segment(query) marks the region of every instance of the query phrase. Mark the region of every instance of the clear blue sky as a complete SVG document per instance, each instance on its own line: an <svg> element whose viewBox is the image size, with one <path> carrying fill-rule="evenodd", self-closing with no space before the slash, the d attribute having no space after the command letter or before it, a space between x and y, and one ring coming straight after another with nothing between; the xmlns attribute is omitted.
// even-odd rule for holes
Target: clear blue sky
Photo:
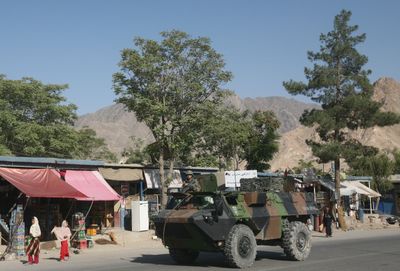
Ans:
<svg viewBox="0 0 400 271"><path fill-rule="evenodd" d="M319 48L319 34L331 31L334 17L343 8L353 11L352 24L360 25L360 32L367 32L367 41L358 49L369 57L368 68L373 69L372 82L385 75L400 80L400 1L380 1L354 0L330 1L326 0L228 1L217 0L125 1L120 0L108 1L21 1L2 1L0 8L0 74L4 74L11 79L18 79L24 76L29 76L47 83L69 84L69 88L65 93L68 100L78 106L78 114L93 112L102 107L112 104L115 97L112 88L112 74L118 70L121 49L133 46L132 41L136 35L152 39L159 39L159 32L174 29L185 31L194 36L205 36L210 37L216 50L223 54L227 64L227 68L233 72L235 79L227 86L243 97L276 96L288 96L282 86L282 81L290 79L303 79L303 68L309 64L306 57L306 50L315 50Z"/></svg>

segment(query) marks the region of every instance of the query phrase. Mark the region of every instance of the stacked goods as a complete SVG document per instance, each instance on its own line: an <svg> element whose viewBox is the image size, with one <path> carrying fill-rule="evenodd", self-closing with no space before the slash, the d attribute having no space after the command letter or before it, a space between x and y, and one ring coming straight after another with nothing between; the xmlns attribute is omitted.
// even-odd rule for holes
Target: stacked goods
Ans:
<svg viewBox="0 0 400 271"><path fill-rule="evenodd" d="M78 233L78 240L85 240L86 239L85 230L80 230Z"/></svg>
<svg viewBox="0 0 400 271"><path fill-rule="evenodd" d="M89 236L87 238L87 248L93 248L94 247L94 243L92 238L93 237Z"/></svg>
<svg viewBox="0 0 400 271"><path fill-rule="evenodd" d="M24 213L22 205L18 205L16 209L12 212L10 223L10 238L12 241L12 251L18 256L25 256L25 224L23 220Z"/></svg>
<svg viewBox="0 0 400 271"><path fill-rule="evenodd" d="M76 235L74 242L76 247L80 249L84 249L87 248L87 241L86 237L85 230L79 230Z"/></svg>
<svg viewBox="0 0 400 271"><path fill-rule="evenodd" d="M241 191L250 192L257 192L278 191L284 191L285 181L283 178L279 177L258 177L260 178L242 179L240 181L240 189Z"/></svg>
<svg viewBox="0 0 400 271"><path fill-rule="evenodd" d="M97 234L97 230L94 228L88 228L87 231L87 235L90 236L95 236Z"/></svg>
<svg viewBox="0 0 400 271"><path fill-rule="evenodd" d="M16 254L18 256L25 256L25 223L23 222L18 225L13 225L14 229L13 230L15 234L14 233L13 240L13 250Z"/></svg>
<svg viewBox="0 0 400 271"><path fill-rule="evenodd" d="M89 236L93 236L97 235L98 224L97 226L97 224L93 224L89 226L87 230L87 235Z"/></svg>
<svg viewBox="0 0 400 271"><path fill-rule="evenodd" d="M77 248L82 249L88 248L87 247L87 241L85 231L86 227L85 226L85 218L82 213L77 213L73 215L73 229L75 232L75 236L73 242L72 240L72 245Z"/></svg>

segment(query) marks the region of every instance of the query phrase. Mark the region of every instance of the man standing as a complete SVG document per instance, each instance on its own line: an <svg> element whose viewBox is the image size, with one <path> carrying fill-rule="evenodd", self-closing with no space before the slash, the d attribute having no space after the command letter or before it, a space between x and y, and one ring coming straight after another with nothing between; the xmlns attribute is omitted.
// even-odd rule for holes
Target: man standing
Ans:
<svg viewBox="0 0 400 271"><path fill-rule="evenodd" d="M335 220L333 214L332 216L332 211L329 207L325 207L324 211L323 222L324 226L325 224L326 233L326 237L332 237L332 222Z"/></svg>

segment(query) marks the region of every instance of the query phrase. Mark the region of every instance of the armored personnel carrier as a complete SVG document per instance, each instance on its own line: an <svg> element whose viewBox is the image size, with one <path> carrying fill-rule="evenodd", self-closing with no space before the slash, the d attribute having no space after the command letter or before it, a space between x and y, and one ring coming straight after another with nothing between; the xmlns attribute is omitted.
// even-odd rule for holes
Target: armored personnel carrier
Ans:
<svg viewBox="0 0 400 271"><path fill-rule="evenodd" d="M222 252L225 256L228 265L232 267L245 268L252 265L256 257L257 245L280 245L289 259L301 261L307 258L311 249L311 233L306 224L310 216L319 213L314 204L312 195L298 192L252 191L217 191L217 178L213 175L203 175L196 178L192 190L190 185L185 187L184 191L172 194L168 206L154 220L157 236L162 239L163 243L169 250L170 255L177 264L190 264L196 260L200 252L204 251L211 252Z"/></svg>

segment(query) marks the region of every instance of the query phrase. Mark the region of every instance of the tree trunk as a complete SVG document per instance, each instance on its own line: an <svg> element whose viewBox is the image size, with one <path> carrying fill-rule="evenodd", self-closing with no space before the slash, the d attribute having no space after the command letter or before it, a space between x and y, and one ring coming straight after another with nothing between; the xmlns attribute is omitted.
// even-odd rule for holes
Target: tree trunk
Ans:
<svg viewBox="0 0 400 271"><path fill-rule="evenodd" d="M167 201L167 188L165 184L165 180L164 163L164 153L163 149L160 150L159 159L159 165L160 177L161 195L161 207L163 210L166 205Z"/></svg>
<svg viewBox="0 0 400 271"><path fill-rule="evenodd" d="M341 206L340 197L340 188L341 184L340 179L340 158L338 158L334 161L335 171L335 190L337 198L337 204L339 208Z"/></svg>
<svg viewBox="0 0 400 271"><path fill-rule="evenodd" d="M173 180L174 173L173 175L174 167L174 165L175 159L171 158L170 163L169 171L167 177L167 188Z"/></svg>
<svg viewBox="0 0 400 271"><path fill-rule="evenodd" d="M344 218L344 213L343 209L341 205L341 199L340 188L341 184L340 175L340 158L337 158L334 163L335 165L335 187L337 198L337 211L338 215L337 220L338 218L339 225L341 229L346 231L347 230L347 226L345 221Z"/></svg>

